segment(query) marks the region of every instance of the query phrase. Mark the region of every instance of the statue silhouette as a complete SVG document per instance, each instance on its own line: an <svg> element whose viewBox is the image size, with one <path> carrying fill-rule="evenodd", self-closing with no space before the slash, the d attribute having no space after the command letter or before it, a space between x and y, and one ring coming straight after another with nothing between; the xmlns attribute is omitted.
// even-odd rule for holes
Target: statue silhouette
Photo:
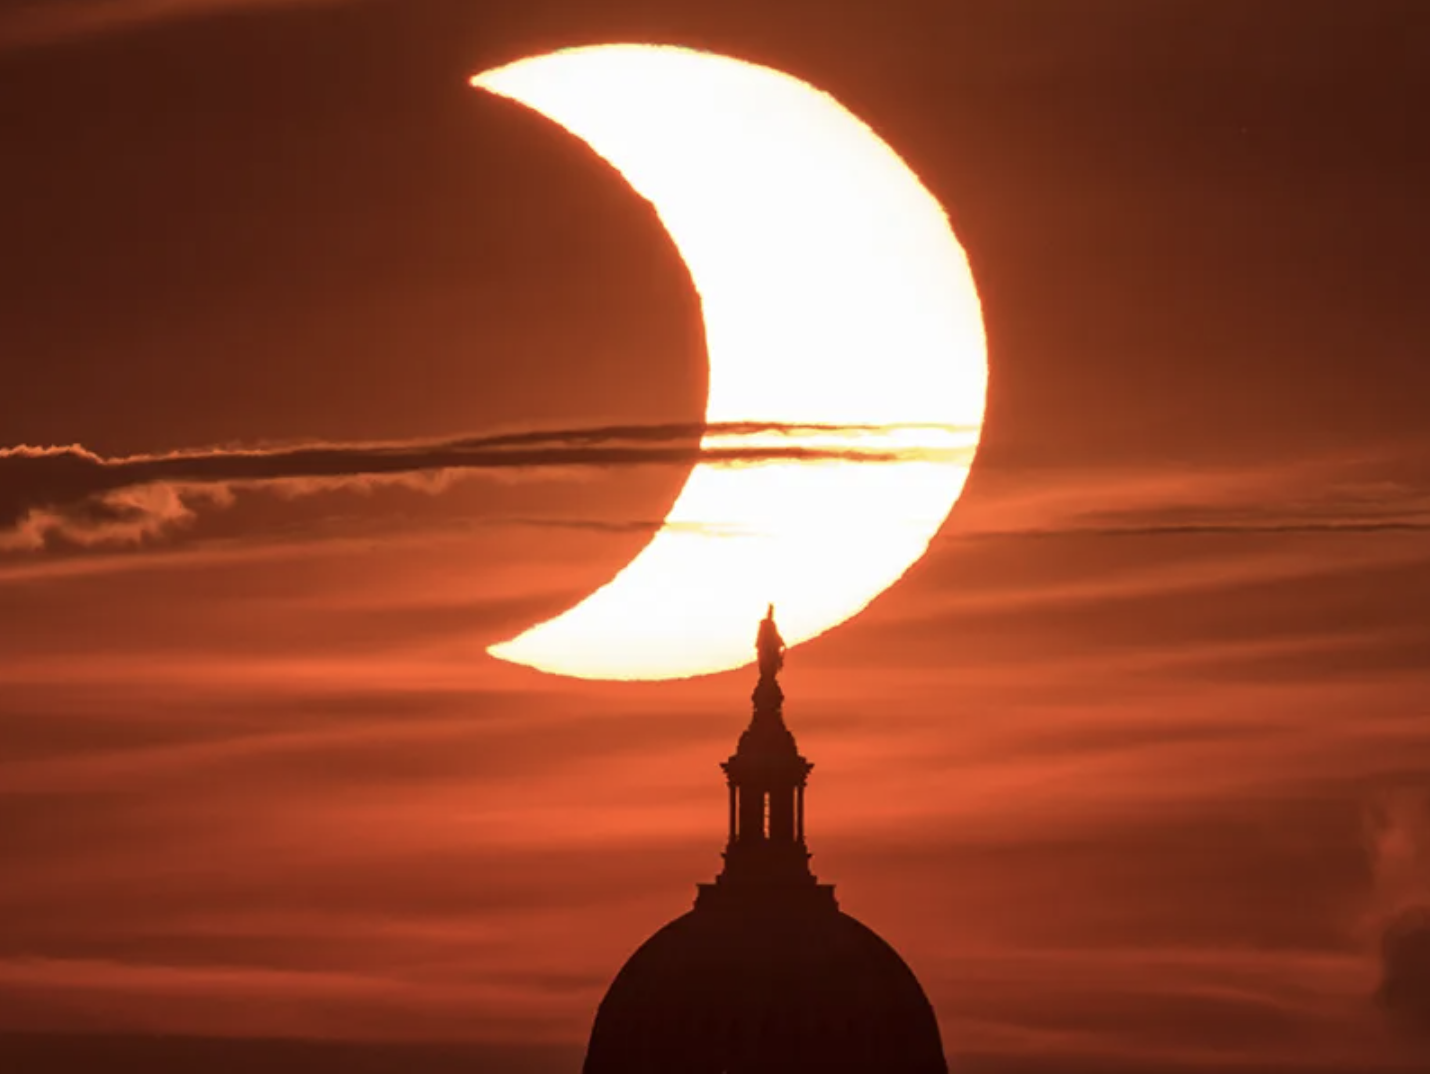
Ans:
<svg viewBox="0 0 1430 1074"><path fill-rule="evenodd" d="M756 643L761 680L773 680L783 666L785 645L774 619L774 606L770 603L766 617L760 622Z"/></svg>

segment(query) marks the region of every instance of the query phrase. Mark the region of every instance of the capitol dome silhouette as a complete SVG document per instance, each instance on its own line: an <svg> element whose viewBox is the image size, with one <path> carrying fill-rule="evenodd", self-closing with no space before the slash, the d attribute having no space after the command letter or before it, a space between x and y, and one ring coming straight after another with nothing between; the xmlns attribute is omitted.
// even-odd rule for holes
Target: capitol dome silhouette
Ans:
<svg viewBox="0 0 1430 1074"><path fill-rule="evenodd" d="M783 694L777 681L784 649L770 611L758 635L761 675L753 695L754 713L734 755L723 764L729 788L729 835L723 871L713 883L699 885L694 909L661 928L633 954L615 978L597 1012L582 1074L948 1074L936 1016L916 977L894 949L866 926L839 910L831 884L820 884L810 870L804 834L804 789L812 765L800 755L782 714Z"/></svg>

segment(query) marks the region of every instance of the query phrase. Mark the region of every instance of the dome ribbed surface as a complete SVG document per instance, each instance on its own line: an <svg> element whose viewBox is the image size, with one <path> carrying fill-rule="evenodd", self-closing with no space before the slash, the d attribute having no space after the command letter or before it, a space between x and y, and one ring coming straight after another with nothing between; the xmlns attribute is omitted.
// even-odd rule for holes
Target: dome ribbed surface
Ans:
<svg viewBox="0 0 1430 1074"><path fill-rule="evenodd" d="M916 977L892 947L864 925L833 907L832 901L821 907L700 907L665 926L636 951L616 977L598 1011L584 1069L589 1074L948 1074L935 1015Z"/></svg>

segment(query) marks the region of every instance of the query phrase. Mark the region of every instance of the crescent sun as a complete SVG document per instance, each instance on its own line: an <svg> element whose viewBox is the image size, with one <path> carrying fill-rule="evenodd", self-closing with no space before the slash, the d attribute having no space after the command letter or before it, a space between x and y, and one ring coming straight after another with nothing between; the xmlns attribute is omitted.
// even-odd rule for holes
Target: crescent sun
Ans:
<svg viewBox="0 0 1430 1074"><path fill-rule="evenodd" d="M967 259L939 202L886 143L832 97L783 72L720 55L674 47L601 44L526 59L472 77L472 85L520 103L558 123L612 165L653 206L687 266L701 301L709 363L706 421L835 426L835 431L746 435L740 443L798 443L896 450L897 462L774 462L740 468L699 462L649 545L613 579L571 609L487 650L494 656L555 674L594 679L671 679L728 670L752 661L751 629L773 601L791 646L820 634L856 615L923 555L962 491L982 427L988 362L980 303ZM706 446L728 444L730 439L707 432Z"/></svg>

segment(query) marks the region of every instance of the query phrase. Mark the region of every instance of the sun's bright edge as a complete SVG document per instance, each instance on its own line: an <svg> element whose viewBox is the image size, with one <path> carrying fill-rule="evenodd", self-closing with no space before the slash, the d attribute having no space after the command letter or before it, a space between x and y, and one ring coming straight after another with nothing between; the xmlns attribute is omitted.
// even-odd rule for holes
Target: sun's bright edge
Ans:
<svg viewBox="0 0 1430 1074"><path fill-rule="evenodd" d="M706 421L875 426L883 431L835 433L835 439L856 448L893 447L908 454L900 462L780 462L735 468L699 463L651 544L607 584L559 616L488 649L493 656L555 674L592 679L670 679L723 671L752 662L754 630L768 603L776 604L784 637L793 646L855 616L924 554L962 490L982 426L988 369L981 309L968 262L941 206L892 149L832 97L782 72L714 54L664 46L602 45L532 57L473 77L471 85L524 104L581 138L651 202L686 264L702 301L710 366Z"/></svg>

